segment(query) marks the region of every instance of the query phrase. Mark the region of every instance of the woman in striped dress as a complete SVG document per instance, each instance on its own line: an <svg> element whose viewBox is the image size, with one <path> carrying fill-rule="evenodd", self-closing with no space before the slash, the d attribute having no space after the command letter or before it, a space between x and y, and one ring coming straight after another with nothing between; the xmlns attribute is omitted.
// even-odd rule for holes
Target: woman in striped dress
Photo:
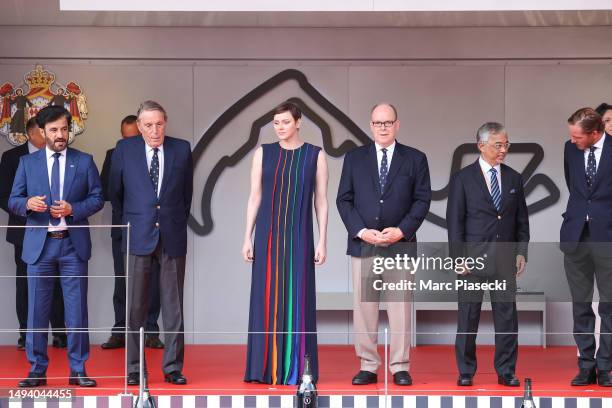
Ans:
<svg viewBox="0 0 612 408"><path fill-rule="evenodd" d="M251 173L251 189L247 208L246 227L242 255L246 261L253 262L252 273L249 328L245 381L272 384L298 384L302 373L305 355L309 355L314 379L318 378L315 283L314 266L323 264L326 257L326 236L328 211L327 196L328 171L325 156L321 148L300 140L301 111L298 106L290 102L285 102L275 108L273 124L279 142L263 145L255 151ZM313 201L318 225L319 239L315 248L313 234ZM255 225L255 239L251 239Z"/></svg>

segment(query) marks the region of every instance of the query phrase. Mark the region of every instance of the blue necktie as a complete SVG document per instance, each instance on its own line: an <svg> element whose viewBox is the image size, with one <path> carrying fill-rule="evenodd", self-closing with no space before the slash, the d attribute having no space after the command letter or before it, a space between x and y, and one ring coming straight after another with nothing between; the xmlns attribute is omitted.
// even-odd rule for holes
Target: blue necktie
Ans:
<svg viewBox="0 0 612 408"><path fill-rule="evenodd" d="M158 153L159 149L157 148L153 148L153 156L151 162L149 171L151 180L153 185L156 196L157 196L158 192L159 170L159 162Z"/></svg>
<svg viewBox="0 0 612 408"><path fill-rule="evenodd" d="M61 200L60 191L60 179L59 162L59 158L61 154L57 152L53 154L54 161L52 166L51 179L51 204L55 206L55 201ZM53 225L59 225L60 221L60 218L51 217L50 222Z"/></svg>
<svg viewBox="0 0 612 408"><path fill-rule="evenodd" d="M501 210L501 195L499 186L497 178L497 171L494 167L489 170L490 174L491 190L491 196L495 207L498 212Z"/></svg>
<svg viewBox="0 0 612 408"><path fill-rule="evenodd" d="M381 190L381 195L384 191L384 188L387 180L388 170L388 165L387 150L388 149L384 148L382 150L383 156L381 161L379 178Z"/></svg>
<svg viewBox="0 0 612 408"><path fill-rule="evenodd" d="M596 162L594 153L596 148L595 146L591 146L587 160L586 174L586 178L588 189L592 188L594 181L596 173Z"/></svg>

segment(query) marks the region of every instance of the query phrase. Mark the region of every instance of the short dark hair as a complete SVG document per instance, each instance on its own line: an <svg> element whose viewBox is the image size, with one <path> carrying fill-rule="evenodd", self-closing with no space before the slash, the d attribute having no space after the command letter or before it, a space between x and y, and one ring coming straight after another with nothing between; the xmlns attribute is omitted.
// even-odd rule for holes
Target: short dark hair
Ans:
<svg viewBox="0 0 612 408"><path fill-rule="evenodd" d="M571 115L567 120L568 124L572 125L576 125L580 127L585 133L600 132L604 131L604 125L601 116L593 109L589 107L585 107L578 110Z"/></svg>
<svg viewBox="0 0 612 408"><path fill-rule="evenodd" d="M287 112L289 112L295 121L296 121L302 117L302 112L298 105L293 102L285 101L278 105L273 109L273 114L275 115Z"/></svg>
<svg viewBox="0 0 612 408"><path fill-rule="evenodd" d="M612 105L606 103L602 103L594 110L601 116L603 116L607 110L612 110Z"/></svg>
<svg viewBox="0 0 612 408"><path fill-rule="evenodd" d="M128 115L124 117L121 122L121 126L128 124L132 124L136 122L138 118L134 115Z"/></svg>
<svg viewBox="0 0 612 408"><path fill-rule="evenodd" d="M50 105L45 107L38 112L36 116L36 122L39 127L44 130L45 125L50 122L56 121L62 117L66 118L68 125L70 128L72 118L70 112L61 106L54 105Z"/></svg>
<svg viewBox="0 0 612 408"><path fill-rule="evenodd" d="M29 119L26 124L26 133L29 134L29 133L34 127L38 126L37 124L36 117L33 117Z"/></svg>

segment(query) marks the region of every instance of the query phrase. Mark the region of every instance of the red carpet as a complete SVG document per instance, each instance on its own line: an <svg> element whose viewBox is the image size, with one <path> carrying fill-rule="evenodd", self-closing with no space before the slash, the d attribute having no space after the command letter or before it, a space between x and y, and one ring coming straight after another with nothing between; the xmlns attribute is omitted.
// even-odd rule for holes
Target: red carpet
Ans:
<svg viewBox="0 0 612 408"><path fill-rule="evenodd" d="M164 383L161 371L162 350L147 350L150 375L150 390L155 395L221 395L292 394L296 391L294 386L272 386L257 384L247 384L242 381L246 346L234 345L197 345L186 347L184 375L189 379L186 387L175 386ZM418 346L412 350L411 373L415 382L412 387L399 387L392 384L392 378L389 374L389 394L448 395L487 395L510 396L522 395L522 388L499 387L493 367L493 347L481 345L478 350L479 366L473 387L457 387L455 383L457 375L453 346ZM527 377L533 380L535 396L612 397L612 391L595 385L587 387L571 387L568 382L576 372L575 347L550 347L545 349L535 346L522 346L519 353L517 376L522 380ZM319 347L320 371L320 380L317 386L322 395L384 394L384 372L379 369L379 383L375 385L356 387L349 382L359 368L352 346L332 346L324 345ZM92 346L90 359L87 365L88 374L98 380L98 387L93 389L77 389L77 395L115 395L123 391L123 372L124 357L123 350L102 351L98 346ZM15 388L17 381L27 375L29 367L24 353L11 346L1 346L0 351L0 388ZM50 366L47 372L49 387L67 387L67 379L50 377L66 377L69 371L65 351L49 348ZM137 387L128 387L131 392L137 392Z"/></svg>

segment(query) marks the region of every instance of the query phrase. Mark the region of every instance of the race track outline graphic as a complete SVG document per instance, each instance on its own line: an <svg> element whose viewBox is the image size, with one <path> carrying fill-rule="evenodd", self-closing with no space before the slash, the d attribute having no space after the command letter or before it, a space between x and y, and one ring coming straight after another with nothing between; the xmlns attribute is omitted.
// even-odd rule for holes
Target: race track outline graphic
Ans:
<svg viewBox="0 0 612 408"><path fill-rule="evenodd" d="M295 80L301 89L326 112L339 122L346 129L363 145L372 142L371 138L344 113L320 93L308 80L304 73L293 68L282 71L265 81L234 103L214 121L195 146L192 154L195 166L202 157L212 142L226 125L257 100L286 81ZM220 157L205 181L200 208L202 221L201 225L190 213L188 224L197 236L206 236L212 232L214 225L211 206L213 193L217 182L225 169L236 165L246 157L258 144L261 128L273 121L273 111L271 110L262 115L253 122L248 138L232 155ZM556 203L560 197L560 191L551 179L543 174L533 174L542 161L544 154L542 147L535 143L512 143L512 153L532 153L533 157L522 172L523 179L527 180L525 184L525 193L527 197L538 185L542 185L548 192L548 196L528 206L529 214L532 215ZM352 140L345 140L338 146L333 145L331 128L328 123L300 98L295 97L288 99L300 107L304 116L313 122L321 130L323 149L329 156L338 158L357 146ZM462 158L466 155L478 152L475 143L467 143L460 146L454 151L450 175L461 168ZM429 211L426 219L435 225L446 228L446 219ZM445 200L448 196L448 184L443 189L432 191L432 200L437 201Z"/></svg>

